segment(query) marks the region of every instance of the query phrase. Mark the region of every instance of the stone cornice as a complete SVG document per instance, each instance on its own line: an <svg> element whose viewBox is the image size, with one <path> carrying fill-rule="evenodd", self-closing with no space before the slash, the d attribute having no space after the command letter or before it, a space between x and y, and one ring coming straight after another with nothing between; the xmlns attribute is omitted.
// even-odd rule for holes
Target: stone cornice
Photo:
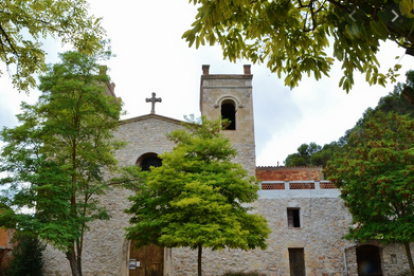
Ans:
<svg viewBox="0 0 414 276"><path fill-rule="evenodd" d="M142 121L150 119L155 119L179 125L180 125L185 121L182 121L168 117L163 116L155 114L146 114L148 115L144 115L131 118L122 120L119 121L119 125L123 125L133 123Z"/></svg>

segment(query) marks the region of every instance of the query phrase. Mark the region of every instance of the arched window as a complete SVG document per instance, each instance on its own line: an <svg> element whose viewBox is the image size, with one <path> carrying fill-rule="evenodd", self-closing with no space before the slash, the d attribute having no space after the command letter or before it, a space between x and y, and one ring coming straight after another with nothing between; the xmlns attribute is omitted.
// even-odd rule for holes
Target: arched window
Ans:
<svg viewBox="0 0 414 276"><path fill-rule="evenodd" d="M223 119L227 119L230 121L230 125L225 129L228 130L236 130L236 112L235 105L234 101L230 100L225 100L227 101L223 101L221 105L221 115Z"/></svg>
<svg viewBox="0 0 414 276"><path fill-rule="evenodd" d="M137 160L137 165L141 167L142 169L142 171L149 171L151 166L154 167L158 167L162 166L162 161L158 156L156 153L147 153L143 155Z"/></svg>
<svg viewBox="0 0 414 276"><path fill-rule="evenodd" d="M358 272L358 276L382 276L381 267L381 262L379 248L373 245L362 245L356 249L357 256Z"/></svg>

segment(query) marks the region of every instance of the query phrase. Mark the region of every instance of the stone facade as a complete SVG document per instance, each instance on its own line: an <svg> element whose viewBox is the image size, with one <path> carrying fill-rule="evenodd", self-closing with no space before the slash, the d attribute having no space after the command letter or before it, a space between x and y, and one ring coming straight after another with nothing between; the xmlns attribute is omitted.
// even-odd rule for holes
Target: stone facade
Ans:
<svg viewBox="0 0 414 276"><path fill-rule="evenodd" d="M223 103L229 102L233 104L235 109L235 115L236 125L235 130L227 130L223 131L224 135L228 138L238 151L238 155L234 161L241 164L248 170L251 175L255 175L255 147L254 132L253 109L252 80L253 76L250 72L250 65L244 65L244 75L209 75L209 65L203 65L203 75L201 76L200 95L200 108L201 114L210 120L216 120L220 118L221 114L221 108Z"/></svg>
<svg viewBox="0 0 414 276"><path fill-rule="evenodd" d="M297 276L290 274L290 268L289 249L303 248L304 254L305 271L307 276L358 276L357 248L367 245L371 245L379 251L380 262L379 266L383 276L395 276L408 270L408 264L404 249L401 245L386 245L376 242L370 242L363 244L341 239L347 232L352 222L352 218L339 196L339 191L322 180L303 180L293 177L292 180L284 181L280 178L268 179L260 184L267 182L283 183L285 189L259 190L259 200L254 203L255 211L265 216L273 232L269 236L267 249L243 251L229 249L217 252L206 249L203 253L203 275L212 276L220 275L228 271L257 271L269 276ZM197 252L183 248L173 250L174 271L170 275L185 276L196 275ZM265 170L271 175L276 171L280 172L283 179L287 176L281 172L291 173L295 175L307 174L311 171L315 171L323 177L321 168L295 168L271 167L269 168L258 168L258 173L266 175ZM289 227L287 209L300 209L300 227ZM291 185L299 182L309 184L300 189L290 189Z"/></svg>
<svg viewBox="0 0 414 276"><path fill-rule="evenodd" d="M258 271L270 276L291 276L289 249L304 249L304 269L307 276L358 276L357 249L363 245L341 239L351 224L352 219L339 197L339 192L329 182L325 181L320 167L311 168L255 167L255 152L252 89L252 77L249 66L244 66L244 75L209 75L209 66L203 66L203 74L201 78L200 110L209 120L217 120L220 115L220 107L225 101L234 103L236 111L236 129L222 131L232 142L239 153L235 161L241 163L252 175L256 174L262 188L259 192L259 200L254 203L255 211L265 216L272 230L266 250L232 250L212 251L207 249L203 250L203 275L208 276L220 275L227 271ZM123 212L129 205L127 198L134 192L118 188L115 188L99 199L109 211L112 218L108 221L98 221L91 224L91 230L86 234L83 261L84 276L101 275L126 276L130 274L128 267L130 242L125 240L125 229L128 225L128 216ZM173 145L166 137L166 133L181 127L181 121L153 114L122 121L115 137L129 143L127 147L116 154L121 165L137 164L140 158L146 154L159 154L172 149ZM163 276L196 276L197 266L197 252L186 248L164 248ZM408 268L407 261L402 247L397 245L384 245L372 243L379 250L380 264L383 276L394 276ZM53 275L62 276L71 275L68 262L61 252L48 248L45 253L45 276ZM291 210L296 210L297 222L292 226L289 216Z"/></svg>
<svg viewBox="0 0 414 276"><path fill-rule="evenodd" d="M258 271L271 276L290 276L288 248L304 248L305 254L306 275L342 275L343 265L342 259L343 249L350 244L340 239L347 229L343 227L347 222L348 217L344 217L344 208L338 198L328 198L317 200L312 198L280 199L268 198L261 192L261 199L255 203L256 210L267 218L270 227L273 231L268 239L268 248L264 250L252 250L248 251L234 250L226 250L219 252L205 251L203 261L204 275L221 275L228 270L239 271ZM176 265L175 275L184 276L194 275L197 256L195 251L184 250L178 253L173 252L173 258ZM304 227L296 228L288 228L286 206L293 207L300 207L302 212L301 221ZM329 230L323 229L328 225Z"/></svg>
<svg viewBox="0 0 414 276"><path fill-rule="evenodd" d="M125 241L125 227L127 227L129 218L123 211L130 205L127 199L134 192L119 188L114 188L99 199L109 211L111 218L109 221L97 221L91 224L90 231L86 233L83 257L83 270L85 276L96 276L111 275L115 276L128 275L129 241ZM116 138L128 142L127 146L116 154L121 166L125 165L135 164L142 154L151 153L161 154L172 149L173 143L166 138L166 134L173 130L181 127L181 122L177 120L157 115L152 114L123 121L120 122L120 126L116 134ZM48 247L44 254L45 264L45 275L67 276L71 275L69 264L63 253Z"/></svg>

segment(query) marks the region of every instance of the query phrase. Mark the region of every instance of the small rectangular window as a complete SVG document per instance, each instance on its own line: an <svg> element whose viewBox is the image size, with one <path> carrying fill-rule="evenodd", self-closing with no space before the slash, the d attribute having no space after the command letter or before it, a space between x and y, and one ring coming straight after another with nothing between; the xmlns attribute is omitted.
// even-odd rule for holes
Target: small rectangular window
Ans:
<svg viewBox="0 0 414 276"><path fill-rule="evenodd" d="M290 275L293 276L304 276L306 275L305 270L304 249L305 248L288 248L289 253L289 257Z"/></svg>
<svg viewBox="0 0 414 276"><path fill-rule="evenodd" d="M288 223L288 227L291 228L299 228L300 226L300 209L296 208L288 208L287 211Z"/></svg>

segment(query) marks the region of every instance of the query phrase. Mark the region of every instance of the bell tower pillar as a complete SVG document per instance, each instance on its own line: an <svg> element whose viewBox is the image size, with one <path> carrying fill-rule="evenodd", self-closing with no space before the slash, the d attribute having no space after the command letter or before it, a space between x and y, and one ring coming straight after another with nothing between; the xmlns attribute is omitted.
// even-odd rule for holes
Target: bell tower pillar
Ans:
<svg viewBox="0 0 414 276"><path fill-rule="evenodd" d="M252 82L253 74L252 76L249 65L244 65L244 74L209 74L209 65L202 65L203 73L201 77L200 98L200 111L203 116L212 121L220 118L220 117L229 119L231 123L223 133L228 138L238 151L238 155L235 161L241 164L248 170L251 175L255 175L255 166L256 168L255 155L254 122L253 117Z"/></svg>

